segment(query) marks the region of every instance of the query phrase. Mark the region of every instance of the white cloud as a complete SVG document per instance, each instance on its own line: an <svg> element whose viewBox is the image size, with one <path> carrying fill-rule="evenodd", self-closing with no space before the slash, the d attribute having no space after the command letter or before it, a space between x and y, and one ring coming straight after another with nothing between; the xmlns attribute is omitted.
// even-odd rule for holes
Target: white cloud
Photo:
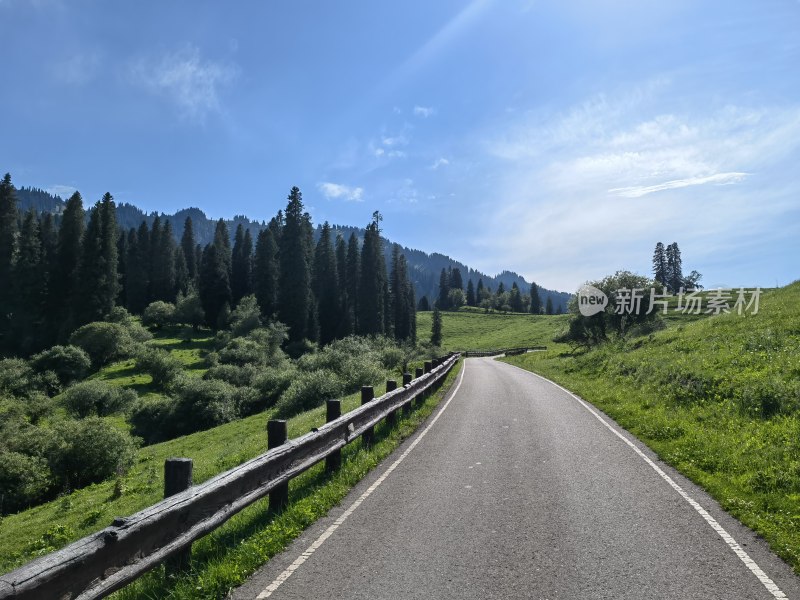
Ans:
<svg viewBox="0 0 800 600"><path fill-rule="evenodd" d="M189 46L178 51L164 55L158 60L141 60L134 63L130 71L133 81L152 92L166 97L176 104L184 117L202 120L208 113L220 111L220 89L233 81L238 72L237 66L202 59L198 48Z"/></svg>
<svg viewBox="0 0 800 600"><path fill-rule="evenodd" d="M449 160L443 157L441 157L434 161L429 168L433 170L437 170L439 168L443 166L446 166L450 164Z"/></svg>
<svg viewBox="0 0 800 600"><path fill-rule="evenodd" d="M329 199L341 199L346 201L361 202L363 201L363 195L364 191L362 187L355 187L329 182L323 182L318 184L318 188L325 197Z"/></svg>
<svg viewBox="0 0 800 600"><path fill-rule="evenodd" d="M413 109L413 114L418 117L427 118L434 115L436 112L435 108L431 107L427 107L415 105Z"/></svg>
<svg viewBox="0 0 800 600"><path fill-rule="evenodd" d="M398 146L404 146L408 144L408 139L404 135L400 134L395 136L383 136L381 139L381 143L385 146L389 147Z"/></svg>
<svg viewBox="0 0 800 600"><path fill-rule="evenodd" d="M733 172L729 173L719 173L703 177L693 177L685 179L673 180L650 186L635 186L631 187L615 188L608 190L609 193L624 197L633 198L640 197L655 192L710 183L721 185L737 183L743 180L747 175L746 173Z"/></svg>

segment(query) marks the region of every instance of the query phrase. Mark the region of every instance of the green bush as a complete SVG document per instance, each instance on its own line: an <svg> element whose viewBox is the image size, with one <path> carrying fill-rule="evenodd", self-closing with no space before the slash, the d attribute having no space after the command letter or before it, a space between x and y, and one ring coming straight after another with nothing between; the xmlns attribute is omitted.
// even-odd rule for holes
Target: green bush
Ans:
<svg viewBox="0 0 800 600"><path fill-rule="evenodd" d="M258 392L263 408L267 408L277 402L280 397L289 387L294 380L298 375L298 371L295 365L288 361L284 366L267 368L262 372L256 376L253 382L253 386Z"/></svg>
<svg viewBox="0 0 800 600"><path fill-rule="evenodd" d="M137 343L143 343L152 339L153 335L133 316L123 307L117 306L112 311L107 320L112 323L116 323L124 327L133 341Z"/></svg>
<svg viewBox="0 0 800 600"><path fill-rule="evenodd" d="M27 361L18 358L0 359L0 391L18 398L23 398L35 385L35 373Z"/></svg>
<svg viewBox="0 0 800 600"><path fill-rule="evenodd" d="M124 473L134 462L138 441L125 432L118 429L104 419L92 416L82 420L67 420L56 423L53 427L53 440L48 452L48 461L54 478L62 489L73 489L101 481L118 474Z"/></svg>
<svg viewBox="0 0 800 600"><path fill-rule="evenodd" d="M231 329L234 337L240 337L248 334L252 331L261 327L261 312L254 294L242 298L230 317Z"/></svg>
<svg viewBox="0 0 800 600"><path fill-rule="evenodd" d="M198 295L194 290L190 290L187 295L179 294L176 303L174 318L175 322L191 326L196 329L205 322L205 315Z"/></svg>
<svg viewBox="0 0 800 600"><path fill-rule="evenodd" d="M158 387L162 388L173 383L183 370L183 363L169 352L160 348L150 347L143 346L137 354L136 363L138 369L147 373L152 377L153 384Z"/></svg>
<svg viewBox="0 0 800 600"><path fill-rule="evenodd" d="M211 428L221 424L235 420L239 417L237 405L237 391L235 387L222 381L216 380L186 379L178 392L173 417L175 421L175 431L180 435Z"/></svg>
<svg viewBox="0 0 800 600"><path fill-rule="evenodd" d="M100 322L93 322L78 328L70 337L70 343L84 350L90 357L93 368L97 369L112 361L128 357L133 354L136 344L129 331L126 327L118 323Z"/></svg>
<svg viewBox="0 0 800 600"><path fill-rule="evenodd" d="M302 372L295 378L276 404L276 411L279 417L289 417L299 413L319 406L329 399L338 397L344 393L345 387L342 381L336 373L323 369L306 372Z"/></svg>
<svg viewBox="0 0 800 600"><path fill-rule="evenodd" d="M91 380L78 383L67 389L63 394L62 399L65 407L70 414L80 419L84 419L92 415L97 416L106 416L124 410L136 400L137 396L135 391L111 385L99 380Z"/></svg>
<svg viewBox="0 0 800 600"><path fill-rule="evenodd" d="M177 420L175 416L176 403L174 399L161 396L142 398L135 404L128 419L133 435L142 438L145 444L153 444L171 439L181 434L177 429Z"/></svg>
<svg viewBox="0 0 800 600"><path fill-rule="evenodd" d="M44 498L52 485L50 470L47 461L40 457L27 455L17 452L0 450L0 514L9 514L20 510L38 502Z"/></svg>
<svg viewBox="0 0 800 600"><path fill-rule="evenodd" d="M176 308L174 304L162 301L156 301L149 304L145 309L142 316L142 324L146 326L151 326L157 329L170 324L174 322Z"/></svg>
<svg viewBox="0 0 800 600"><path fill-rule="evenodd" d="M91 369L91 359L85 351L78 347L70 345L65 346L57 345L31 357L31 366L41 373L49 371L55 373L61 385L65 386L85 378Z"/></svg>
<svg viewBox="0 0 800 600"><path fill-rule="evenodd" d="M214 379L224 381L238 387L246 386L250 386L261 370L254 365L247 364L242 366L231 364L218 364L208 369L203 378L206 379Z"/></svg>

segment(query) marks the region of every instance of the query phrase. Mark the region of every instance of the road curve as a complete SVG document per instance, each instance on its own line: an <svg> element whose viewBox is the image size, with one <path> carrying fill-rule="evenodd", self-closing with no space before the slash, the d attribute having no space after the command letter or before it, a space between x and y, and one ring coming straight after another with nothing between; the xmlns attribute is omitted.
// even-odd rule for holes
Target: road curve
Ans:
<svg viewBox="0 0 800 600"><path fill-rule="evenodd" d="M238 600L272 597L277 600L320 598L399 599L526 598L546 600L603 599L748 599L800 598L800 579L750 530L725 513L707 494L658 460L652 452L606 417L550 382L512 366L483 358L467 360L460 384L423 428L362 482L342 502L230 596Z"/></svg>

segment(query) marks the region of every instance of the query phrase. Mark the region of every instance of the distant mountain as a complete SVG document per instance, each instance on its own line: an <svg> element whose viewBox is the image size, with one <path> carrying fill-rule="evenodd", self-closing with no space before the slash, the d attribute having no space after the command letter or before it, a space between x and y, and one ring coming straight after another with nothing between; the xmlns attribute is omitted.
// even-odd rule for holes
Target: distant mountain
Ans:
<svg viewBox="0 0 800 600"><path fill-rule="evenodd" d="M531 284L517 273L506 271L494 276L487 275L443 254L426 252L401 246L409 265L410 277L414 285L417 299L426 295L431 302L437 298L441 269L460 269L465 286L471 278L476 286L479 279L495 292L501 282L509 290L515 282L523 293L529 293ZM186 218L191 217L196 241L202 245L212 242L216 221L207 217L203 211L197 208L181 209L174 214L156 213L146 213L137 207L127 203L117 204L118 225L123 229L138 228L144 220L150 227L157 215L163 221L171 221L176 240L180 239ZM65 200L38 188L17 188L20 211L26 211L33 208L39 212L51 212L58 218L64 209ZM254 240L267 223L252 220L241 214L226 222L232 239L238 224L249 230ZM565 312L571 294L539 287L539 293L543 306L549 296L556 311L560 308ZM346 239L353 233L363 240L364 229L359 227L332 225L334 237L339 233ZM385 253L388 265L390 260L393 242L384 237ZM318 237L320 229L319 224L315 232Z"/></svg>

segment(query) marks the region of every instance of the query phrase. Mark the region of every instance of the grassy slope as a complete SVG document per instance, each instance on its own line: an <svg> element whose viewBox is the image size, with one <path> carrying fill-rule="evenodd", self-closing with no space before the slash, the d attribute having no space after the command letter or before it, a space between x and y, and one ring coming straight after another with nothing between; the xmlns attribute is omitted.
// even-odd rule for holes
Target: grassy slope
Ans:
<svg viewBox="0 0 800 600"><path fill-rule="evenodd" d="M564 315L547 316L543 315L488 313L468 311L453 312L442 311L443 337L443 348L448 351L493 349L541 345L551 346L553 335L566 327L568 317ZM417 317L418 338L429 339L433 312L418 312Z"/></svg>
<svg viewBox="0 0 800 600"><path fill-rule="evenodd" d="M551 378L599 407L657 452L659 456L708 490L725 509L765 537L775 551L800 572L800 380L800 282L764 295L758 315L723 315L683 324L673 321L668 329L644 338L613 344L579 355L569 354L566 347L554 345L546 352L507 358L509 362ZM779 414L770 414L780 405Z"/></svg>

